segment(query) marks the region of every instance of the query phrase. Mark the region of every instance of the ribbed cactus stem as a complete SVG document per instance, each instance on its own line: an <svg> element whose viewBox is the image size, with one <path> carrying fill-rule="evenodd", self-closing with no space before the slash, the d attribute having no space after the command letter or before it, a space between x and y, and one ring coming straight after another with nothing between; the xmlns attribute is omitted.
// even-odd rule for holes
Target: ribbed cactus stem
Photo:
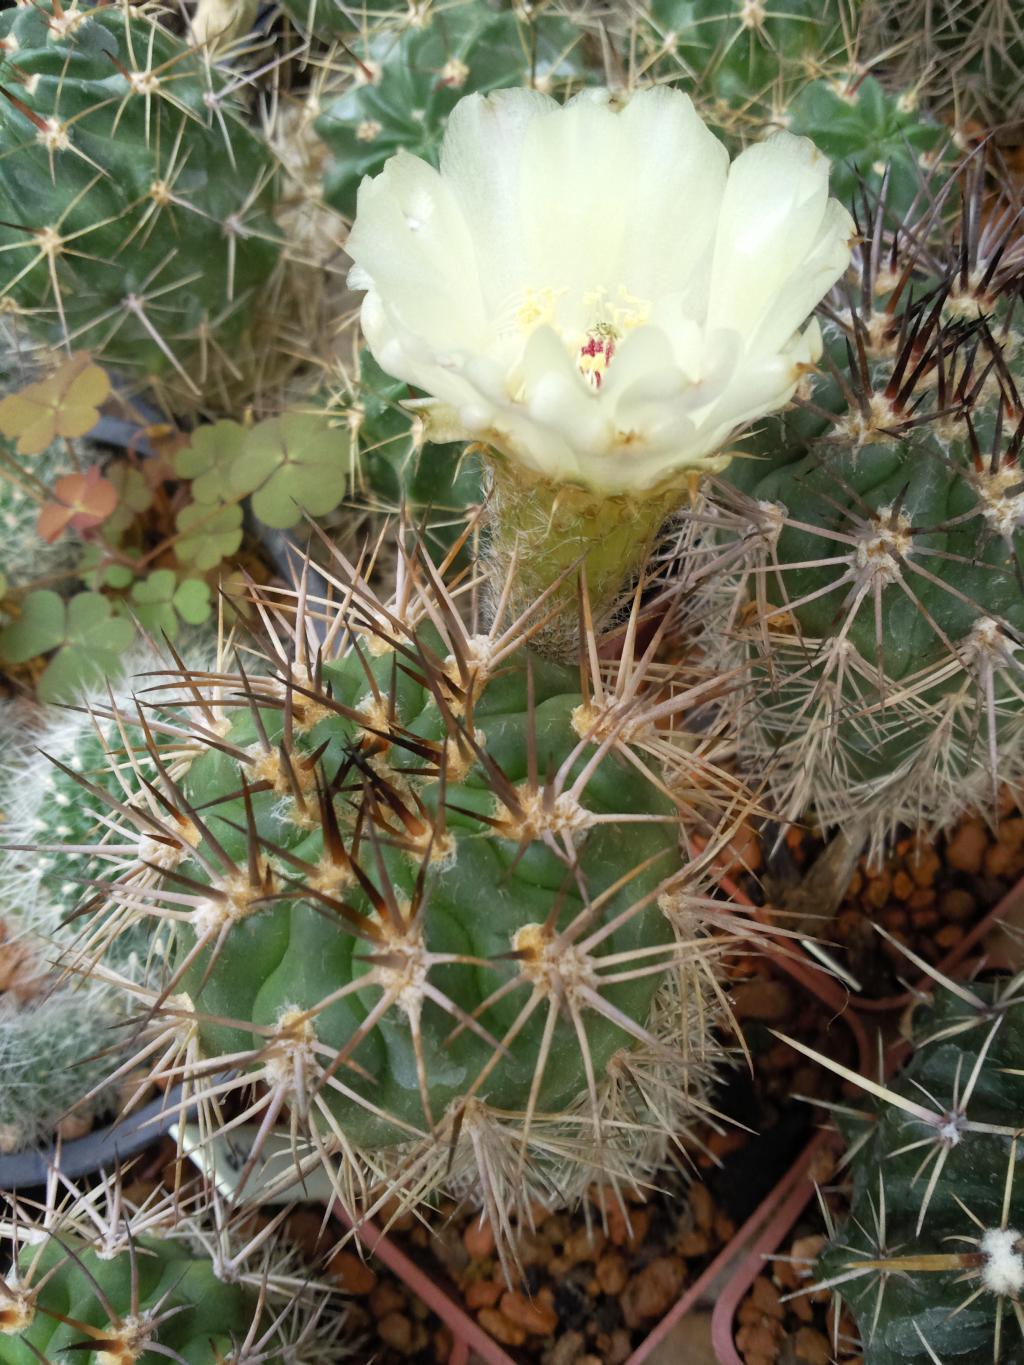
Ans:
<svg viewBox="0 0 1024 1365"><path fill-rule="evenodd" d="M675 480L649 492L611 495L545 479L490 452L485 458L490 480L486 554L492 570L491 592L515 619L547 593L543 614L549 619L533 643L551 657L572 658L579 638L581 584L585 584L588 609L596 626L606 621L635 582L664 521L686 499L686 483Z"/></svg>

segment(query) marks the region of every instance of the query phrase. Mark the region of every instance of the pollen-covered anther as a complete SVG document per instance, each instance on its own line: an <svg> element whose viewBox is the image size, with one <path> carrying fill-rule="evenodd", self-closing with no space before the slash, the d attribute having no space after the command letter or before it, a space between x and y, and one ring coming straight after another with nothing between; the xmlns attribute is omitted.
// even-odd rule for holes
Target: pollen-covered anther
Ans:
<svg viewBox="0 0 1024 1365"><path fill-rule="evenodd" d="M542 924L531 923L521 927L513 937L512 946L519 955L522 974L537 988L560 999L573 999L581 987L593 993L599 984L592 957L574 943L565 942L555 933Z"/></svg>
<svg viewBox="0 0 1024 1365"><path fill-rule="evenodd" d="M883 586L899 580L902 575L902 561L911 554L913 542L910 521L902 514L894 514L891 505L879 508L876 520L859 534L852 558L858 582L871 579Z"/></svg>
<svg viewBox="0 0 1024 1365"><path fill-rule="evenodd" d="M504 835L522 841L534 840L546 833L557 834L570 834L586 830L593 822L593 813L580 805L570 793L562 793L552 799L546 795L545 789L524 785L516 789L518 811L511 811L501 803L499 815L505 822Z"/></svg>
<svg viewBox="0 0 1024 1365"><path fill-rule="evenodd" d="M979 1250L983 1258L981 1281L985 1288L994 1294L1019 1299L1024 1288L1024 1238L1018 1231L1007 1228L989 1228L984 1231L979 1240Z"/></svg>
<svg viewBox="0 0 1024 1365"><path fill-rule="evenodd" d="M613 359L619 334L611 324L601 323L587 333L587 340L580 346L577 358L577 366L583 377L593 389L600 390L605 375Z"/></svg>

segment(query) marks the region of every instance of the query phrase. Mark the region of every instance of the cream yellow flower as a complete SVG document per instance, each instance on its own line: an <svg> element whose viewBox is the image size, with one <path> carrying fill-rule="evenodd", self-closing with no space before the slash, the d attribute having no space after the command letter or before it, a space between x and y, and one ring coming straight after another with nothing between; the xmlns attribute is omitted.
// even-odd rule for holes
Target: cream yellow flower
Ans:
<svg viewBox="0 0 1024 1365"><path fill-rule="evenodd" d="M365 290L361 325L379 365L428 396L420 401L434 439L478 439L540 478L606 495L644 494L689 471L722 468L724 446L738 429L789 402L802 373L821 356L821 332L808 316L849 264L853 220L828 193L829 163L808 140L780 133L746 150L733 161L681 91L661 88L640 91L619 108L606 91L588 91L564 106L535 91L513 89L463 98L450 117L438 170L402 151L360 187L356 220L349 239L353 286Z"/></svg>

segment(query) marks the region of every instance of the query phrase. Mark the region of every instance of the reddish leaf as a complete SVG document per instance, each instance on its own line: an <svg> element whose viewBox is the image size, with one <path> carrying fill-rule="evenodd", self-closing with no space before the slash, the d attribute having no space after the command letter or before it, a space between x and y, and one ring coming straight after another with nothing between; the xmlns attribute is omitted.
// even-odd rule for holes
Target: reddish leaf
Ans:
<svg viewBox="0 0 1024 1365"><path fill-rule="evenodd" d="M102 476L99 465L93 465L85 472L68 475L58 480L53 489L55 500L44 505L39 514L37 529L41 537L51 543L60 537L69 526L77 530L87 530L99 525L111 515L118 505L119 493L115 485Z"/></svg>

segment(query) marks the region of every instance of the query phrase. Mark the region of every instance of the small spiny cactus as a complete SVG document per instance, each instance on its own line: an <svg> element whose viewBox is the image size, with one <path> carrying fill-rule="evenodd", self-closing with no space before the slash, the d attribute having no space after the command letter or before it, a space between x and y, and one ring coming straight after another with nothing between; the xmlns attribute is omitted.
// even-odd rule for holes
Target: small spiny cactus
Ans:
<svg viewBox="0 0 1024 1365"><path fill-rule="evenodd" d="M54 0L44 5L19 5L0 14L0 129L6 149L0 167L0 297L54 342L93 352L138 378L167 372L194 404L201 398L208 369L227 359L246 331L281 249L271 214L276 164L265 145L244 123L232 86L203 53L169 33L147 7L123 4L83 9Z"/></svg>
<svg viewBox="0 0 1024 1365"><path fill-rule="evenodd" d="M1020 1301L1024 1286L1024 1186L1018 1173L1020 1109L1024 1091L1020 1062L1024 1048L1024 1013L1019 978L992 984L938 982L934 1001L914 1008L912 1053L906 1066L886 1086L866 1079L856 1081L878 1101L870 1113L847 1115L841 1122L848 1140L853 1199L849 1214L814 1269L814 1289L831 1288L853 1313L862 1338L865 1365L959 1361L1014 1365L1024 1360L1024 1328Z"/></svg>
<svg viewBox="0 0 1024 1365"><path fill-rule="evenodd" d="M322 1365L345 1358L344 1315L329 1285L319 1283L273 1226L264 1228L236 1216L204 1189L157 1194L137 1206L126 1196L119 1177L103 1176L94 1188L82 1192L56 1172L42 1208L15 1201L0 1230L16 1247L14 1266L0 1279L0 1357L6 1365L38 1365L74 1352L100 1365L145 1365L165 1358L197 1365Z"/></svg>
<svg viewBox="0 0 1024 1365"><path fill-rule="evenodd" d="M725 574L712 582L719 604L704 616L711 649L734 664L738 651L759 663L735 723L748 762L766 771L780 813L792 820L812 809L827 826L864 816L876 848L901 824L942 827L971 803L995 812L1000 781L1013 781L1024 767L1024 690L1021 686L1020 630L1024 627L1024 510L1021 455L1024 426L1018 308L1022 262L1012 243L1013 204L981 218L981 167L976 167L957 220L941 220L952 199L949 183L932 192L932 205L916 228L886 232L884 194L872 210L861 209L860 280L842 285L825 311L826 359L795 410L768 421L741 449L725 476L734 492L730 542L744 564L738 585Z"/></svg>

